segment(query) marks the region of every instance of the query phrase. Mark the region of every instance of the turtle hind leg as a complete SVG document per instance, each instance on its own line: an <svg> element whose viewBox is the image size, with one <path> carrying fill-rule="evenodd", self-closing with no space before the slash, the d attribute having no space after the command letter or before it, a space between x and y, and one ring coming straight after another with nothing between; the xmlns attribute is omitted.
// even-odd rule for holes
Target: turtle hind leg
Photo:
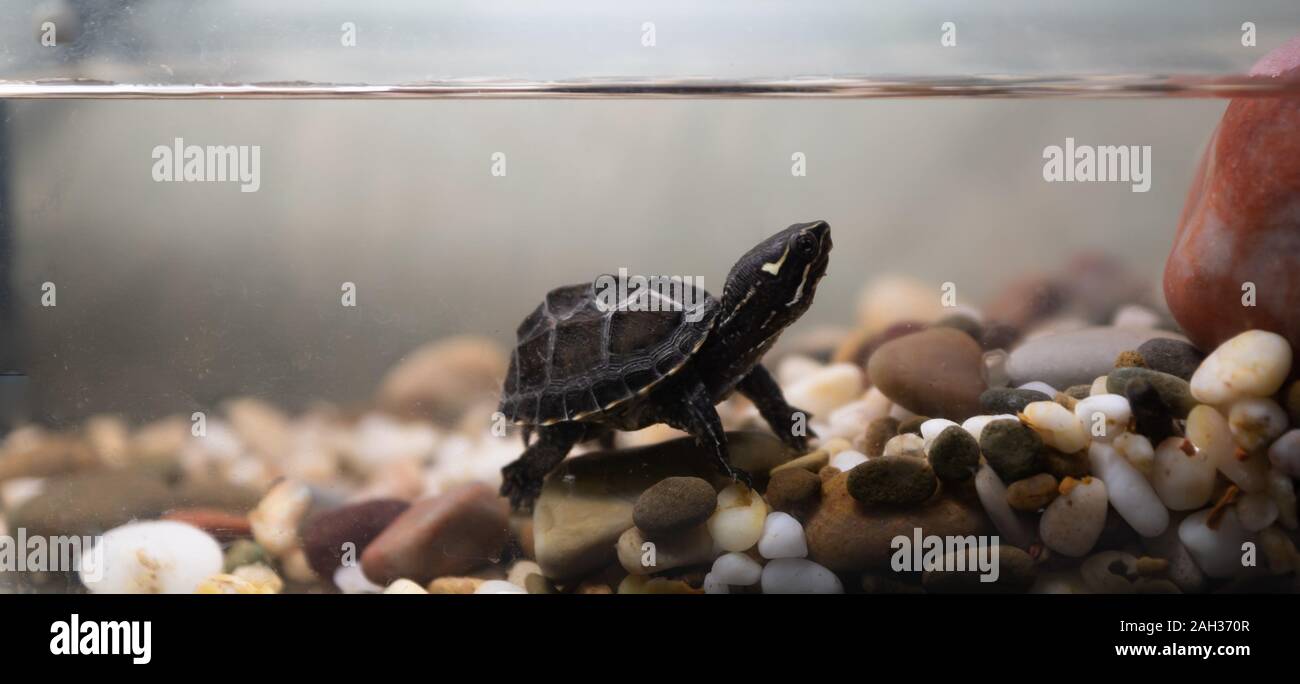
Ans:
<svg viewBox="0 0 1300 684"><path fill-rule="evenodd" d="M807 425L809 414L788 404L779 385L766 369L760 364L755 366L738 384L737 389L757 407L760 414L779 438L789 447L802 454L807 451L807 438L817 436Z"/></svg>
<svg viewBox="0 0 1300 684"><path fill-rule="evenodd" d="M509 498L512 508L518 510L529 508L540 493L545 476L560 463L577 442L581 440L586 431L584 424L568 422L540 427L536 430L538 438L532 445L528 446L520 457L502 469L503 481L500 491L501 495Z"/></svg>

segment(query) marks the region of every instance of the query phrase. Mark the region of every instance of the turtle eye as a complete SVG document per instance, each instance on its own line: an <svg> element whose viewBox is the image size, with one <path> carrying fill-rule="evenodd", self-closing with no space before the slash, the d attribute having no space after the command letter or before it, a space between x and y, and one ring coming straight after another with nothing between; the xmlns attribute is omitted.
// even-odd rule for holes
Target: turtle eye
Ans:
<svg viewBox="0 0 1300 684"><path fill-rule="evenodd" d="M795 247L799 254L805 257L811 257L815 255L817 247L817 242L816 238L809 234L804 233L797 236Z"/></svg>

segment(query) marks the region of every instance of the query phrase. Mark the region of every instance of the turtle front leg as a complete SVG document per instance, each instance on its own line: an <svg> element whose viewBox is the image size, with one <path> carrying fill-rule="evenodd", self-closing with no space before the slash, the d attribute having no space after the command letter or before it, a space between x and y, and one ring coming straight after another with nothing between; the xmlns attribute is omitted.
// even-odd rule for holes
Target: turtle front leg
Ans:
<svg viewBox="0 0 1300 684"><path fill-rule="evenodd" d="M732 465L725 432L708 391L702 382L696 381L688 388L679 405L661 405L663 420L671 426L691 434L699 446L712 452L718 469L725 475L752 488L752 479L749 473Z"/></svg>
<svg viewBox="0 0 1300 684"><path fill-rule="evenodd" d="M502 469L503 479L500 494L509 498L512 508L518 510L530 507L540 493L545 476L561 462L576 443L582 439L586 431L584 424L573 422L540 427L536 430L538 437L537 441L526 448L520 457Z"/></svg>
<svg viewBox="0 0 1300 684"><path fill-rule="evenodd" d="M780 387L765 367L759 364L737 384L737 389L757 407L760 414L779 438L788 446L801 453L807 451L807 438L817 436L808 425L811 414L788 405Z"/></svg>

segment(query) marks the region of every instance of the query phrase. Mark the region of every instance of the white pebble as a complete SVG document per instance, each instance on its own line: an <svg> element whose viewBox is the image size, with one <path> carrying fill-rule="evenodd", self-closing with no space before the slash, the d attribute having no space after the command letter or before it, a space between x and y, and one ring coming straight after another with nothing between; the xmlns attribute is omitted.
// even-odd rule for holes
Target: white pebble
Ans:
<svg viewBox="0 0 1300 684"><path fill-rule="evenodd" d="M801 380L820 371L824 368L824 364L807 356L796 354L792 354L783 357L777 365L775 374L779 384L785 387L795 385Z"/></svg>
<svg viewBox="0 0 1300 684"><path fill-rule="evenodd" d="M1149 439L1139 433L1131 432L1125 432L1117 437L1111 444L1123 457L1149 480L1152 478L1154 466L1154 449Z"/></svg>
<svg viewBox="0 0 1300 684"><path fill-rule="evenodd" d="M742 553L730 552L720 556L715 560L710 574L726 585L733 586L750 586L759 582L762 572L763 566L749 556Z"/></svg>
<svg viewBox="0 0 1300 684"><path fill-rule="evenodd" d="M1109 393L1108 386L1108 376L1104 375L1094 379L1089 391L1090 396L1095 396Z"/></svg>
<svg viewBox="0 0 1300 684"><path fill-rule="evenodd" d="M202 530L187 524L171 521L131 522L108 531L98 541L95 547L83 555L79 574L83 584L95 594L191 594L208 577L221 573L223 567L222 552L216 540Z"/></svg>
<svg viewBox="0 0 1300 684"><path fill-rule="evenodd" d="M868 423L872 420L887 415L888 409L880 410L879 405L874 405L865 398L845 405L837 409L830 414L827 425L828 431L820 434L825 438L851 438L863 433Z"/></svg>
<svg viewBox="0 0 1300 684"><path fill-rule="evenodd" d="M904 456L916 458L925 458L925 443L921 436L913 433L904 433L889 439L884 446L882 456Z"/></svg>
<svg viewBox="0 0 1300 684"><path fill-rule="evenodd" d="M917 415L899 404L893 404L890 409L889 416L894 418L900 422L904 422L917 416Z"/></svg>
<svg viewBox="0 0 1300 684"><path fill-rule="evenodd" d="M248 516L254 539L272 555L280 556L292 551L298 546L298 526L311 504L311 492L305 484L285 479L270 489Z"/></svg>
<svg viewBox="0 0 1300 684"><path fill-rule="evenodd" d="M1155 491L1166 507L1175 511L1194 510L1206 505L1212 497L1217 470L1205 452L1192 448L1192 454L1188 455L1184 450L1184 439L1180 437L1170 437L1161 442L1155 451L1152 481Z"/></svg>
<svg viewBox="0 0 1300 684"><path fill-rule="evenodd" d="M1179 539L1194 558L1197 564L1207 575L1220 578L1233 576L1242 570L1242 544L1250 539L1250 533L1242 526L1234 507L1224 510L1215 529L1210 528L1207 523L1211 508L1200 511L1186 517L1179 526Z"/></svg>
<svg viewBox="0 0 1300 684"><path fill-rule="evenodd" d="M1300 429L1294 429L1287 432L1273 442L1267 452L1270 463L1277 469L1291 477L1300 478Z"/></svg>
<svg viewBox="0 0 1300 684"><path fill-rule="evenodd" d="M1246 492L1263 491L1267 486L1268 464L1261 454L1248 454L1243 458L1238 458L1238 450L1232 436L1227 420L1212 406L1198 405L1189 414L1186 425L1186 436L1200 450L1206 453L1209 460L1226 477Z"/></svg>
<svg viewBox="0 0 1300 684"><path fill-rule="evenodd" d="M1275 333L1259 330L1248 330L1226 341L1205 358L1190 380L1191 392L1196 399L1207 404L1226 404L1242 397L1265 397L1275 394L1285 380L1291 367L1292 351L1286 339Z"/></svg>
<svg viewBox="0 0 1300 684"><path fill-rule="evenodd" d="M1233 403L1228 415L1229 426L1237 444L1248 451L1256 451L1270 444L1287 429L1287 417L1285 411L1274 400L1267 398L1246 397Z"/></svg>
<svg viewBox="0 0 1300 684"><path fill-rule="evenodd" d="M1018 420L1018 417L1012 414L1000 414L998 415L979 415L969 418L963 422L962 427L975 438L978 443L985 426L992 422L1005 419Z"/></svg>
<svg viewBox="0 0 1300 684"><path fill-rule="evenodd" d="M874 386L866 392L862 400L866 405L865 411L870 415L877 416L888 416L892 410L893 403L879 388Z"/></svg>
<svg viewBox="0 0 1300 684"><path fill-rule="evenodd" d="M1279 511L1277 505L1267 493L1250 493L1242 496L1236 503L1238 517L1243 527L1250 532L1257 532L1271 525L1278 519Z"/></svg>
<svg viewBox="0 0 1300 684"><path fill-rule="evenodd" d="M529 575L534 574L543 574L539 564L533 561L527 560L520 560L513 564L507 574L507 581L508 581L522 588L526 588L526 580Z"/></svg>
<svg viewBox="0 0 1300 684"><path fill-rule="evenodd" d="M401 578L391 583L388 587L384 589L383 594L428 594L427 590L417 583L409 579Z"/></svg>
<svg viewBox="0 0 1300 684"><path fill-rule="evenodd" d="M839 363L820 368L814 373L795 383L784 392L787 400L791 405L800 407L816 416L828 416L837 408L853 401L863 394L863 372L857 365L846 363Z"/></svg>
<svg viewBox="0 0 1300 684"><path fill-rule="evenodd" d="M1066 493L1053 500L1040 518L1039 533L1043 543L1051 549L1066 556L1083 557L1094 547L1104 528L1108 504L1106 485L1098 478L1086 477Z"/></svg>
<svg viewBox="0 0 1300 684"><path fill-rule="evenodd" d="M1046 383L1039 381L1033 381L1020 385L1017 389L1037 391L1047 395L1049 397L1053 397L1058 393L1057 389Z"/></svg>
<svg viewBox="0 0 1300 684"><path fill-rule="evenodd" d="M359 564L346 564L337 568L334 573L332 579L335 586L345 594L376 594L384 592L384 587L378 585L368 579L364 574Z"/></svg>
<svg viewBox="0 0 1300 684"><path fill-rule="evenodd" d="M761 537L767 512L767 505L760 496L739 482L726 487L718 493L718 507L707 522L709 532L717 546L726 551L744 551L752 547Z"/></svg>
<svg viewBox="0 0 1300 684"><path fill-rule="evenodd" d="M1296 530L1298 525L1297 514L1297 497L1293 480L1287 475L1275 468L1270 470L1269 477L1269 493L1279 510L1279 524L1289 530Z"/></svg>
<svg viewBox="0 0 1300 684"><path fill-rule="evenodd" d="M976 492L983 508L994 524L1004 542L1022 548L1028 548L1034 539L1034 531L1010 506L1007 501L1007 487L991 467L985 463L980 465L975 477Z"/></svg>
<svg viewBox="0 0 1300 684"><path fill-rule="evenodd" d="M1093 474L1101 478L1105 484L1110 503L1125 521L1143 537L1154 537L1164 532L1169 522L1168 511L1147 480L1110 445L1103 442L1093 442L1089 448L1089 459Z"/></svg>
<svg viewBox="0 0 1300 684"><path fill-rule="evenodd" d="M703 589L706 594L730 594L730 589L729 585L722 581L713 573L709 573L705 575L703 582Z"/></svg>
<svg viewBox="0 0 1300 684"><path fill-rule="evenodd" d="M1132 414L1128 400L1123 396L1115 394L1100 394L1090 396L1077 402L1074 411L1075 415L1090 433L1092 439L1109 442L1126 432Z"/></svg>
<svg viewBox="0 0 1300 684"><path fill-rule="evenodd" d="M941 418L933 418L922 423L920 427L920 431L926 447L941 433L949 427L959 425L953 421Z"/></svg>
<svg viewBox="0 0 1300 684"><path fill-rule="evenodd" d="M488 580L479 585L474 592L474 594L528 594L526 590L510 582L503 580Z"/></svg>
<svg viewBox="0 0 1300 684"><path fill-rule="evenodd" d="M856 466L868 460L866 456L860 452L850 449L844 449L833 455L827 463L843 472L846 472Z"/></svg>
<svg viewBox="0 0 1300 684"><path fill-rule="evenodd" d="M1077 417L1068 409L1052 400L1028 403L1023 412L1024 422L1038 433L1044 443L1064 453L1071 454L1085 449L1089 443L1089 434Z"/></svg>
<svg viewBox="0 0 1300 684"><path fill-rule="evenodd" d="M797 558L805 557L808 551L804 531L798 520L784 512L773 512L766 517L762 535L758 543L758 552L766 559Z"/></svg>
<svg viewBox="0 0 1300 684"><path fill-rule="evenodd" d="M796 558L786 558L771 561L764 567L761 578L762 592L766 594L840 594L844 591L841 582L835 574L826 568L809 560Z"/></svg>
<svg viewBox="0 0 1300 684"><path fill-rule="evenodd" d="M1159 328L1162 322L1159 315L1144 306L1129 304L1121 307L1116 311L1112 319L1112 326L1120 328L1136 328L1146 330Z"/></svg>

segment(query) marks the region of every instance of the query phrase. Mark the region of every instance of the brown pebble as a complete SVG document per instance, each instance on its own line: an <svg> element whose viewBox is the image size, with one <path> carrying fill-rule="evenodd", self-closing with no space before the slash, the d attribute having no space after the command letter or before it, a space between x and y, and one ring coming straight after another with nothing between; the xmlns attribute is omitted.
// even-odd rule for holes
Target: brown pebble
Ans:
<svg viewBox="0 0 1300 684"><path fill-rule="evenodd" d="M868 425L865 432L862 453L869 457L878 457L882 455L885 443L899 432L899 421L895 418L888 416L873 419Z"/></svg>
<svg viewBox="0 0 1300 684"><path fill-rule="evenodd" d="M164 515L162 519L186 523L207 532L220 542L227 542L242 538L252 538L251 526L246 516L231 513L217 509L205 508L183 508L170 511Z"/></svg>
<svg viewBox="0 0 1300 684"><path fill-rule="evenodd" d="M1059 480L1069 477L1078 479L1090 474L1090 467L1086 452L1081 451L1073 454L1067 454L1048 447L1045 451L1045 470Z"/></svg>
<svg viewBox="0 0 1300 684"><path fill-rule="evenodd" d="M921 425L930 418L917 415L900 422L898 425L896 434L900 435L909 433L921 435Z"/></svg>
<svg viewBox="0 0 1300 684"><path fill-rule="evenodd" d="M775 510L787 513L801 521L805 520L815 507L820 494L821 480L817 475L802 469L788 469L774 474L769 481L764 497L770 506Z"/></svg>
<svg viewBox="0 0 1300 684"><path fill-rule="evenodd" d="M430 594L472 594L485 580L473 577L461 577L447 576L434 579L425 587Z"/></svg>
<svg viewBox="0 0 1300 684"><path fill-rule="evenodd" d="M773 476L777 473L789 469L802 469L815 473L827 465L830 457L829 451L824 448L820 448L807 454L798 457L774 467L769 472L769 476Z"/></svg>
<svg viewBox="0 0 1300 684"><path fill-rule="evenodd" d="M1048 506L1058 495L1058 480L1049 473L1042 473L1011 483L1007 488L1007 501L1012 508L1024 512L1036 512Z"/></svg>
<svg viewBox="0 0 1300 684"><path fill-rule="evenodd" d="M574 593L592 595L605 595L614 593L611 587L605 584L593 583L584 583L578 586Z"/></svg>
<svg viewBox="0 0 1300 684"><path fill-rule="evenodd" d="M1091 385L1085 384L1071 386L1065 389L1064 393L1078 400L1084 399L1090 396L1091 392Z"/></svg>
<svg viewBox="0 0 1300 684"><path fill-rule="evenodd" d="M837 475L841 473L840 469L833 466L827 465L819 470L818 473L819 479L824 483L835 477Z"/></svg>
<svg viewBox="0 0 1300 684"><path fill-rule="evenodd" d="M530 573L524 580L525 587L529 594L552 594L557 593L555 588L549 580L543 576L537 573Z"/></svg>
<svg viewBox="0 0 1300 684"><path fill-rule="evenodd" d="M1135 367L1140 368L1148 368L1146 362L1142 355L1136 351L1130 350L1119 353L1114 363L1115 368Z"/></svg>
<svg viewBox="0 0 1300 684"><path fill-rule="evenodd" d="M459 485L437 496L416 501L388 525L363 551L361 561L365 575L373 581L387 583L402 577L422 582L444 575L460 575L496 560L509 540L509 506L492 487L479 483Z"/></svg>
<svg viewBox="0 0 1300 684"><path fill-rule="evenodd" d="M1062 392L1058 392L1053 398L1054 402L1074 412L1075 406L1079 400L1071 395Z"/></svg>
<svg viewBox="0 0 1300 684"><path fill-rule="evenodd" d="M1170 562L1164 558L1145 556L1137 558L1136 569L1139 575L1150 577L1162 576L1166 574L1170 566Z"/></svg>

